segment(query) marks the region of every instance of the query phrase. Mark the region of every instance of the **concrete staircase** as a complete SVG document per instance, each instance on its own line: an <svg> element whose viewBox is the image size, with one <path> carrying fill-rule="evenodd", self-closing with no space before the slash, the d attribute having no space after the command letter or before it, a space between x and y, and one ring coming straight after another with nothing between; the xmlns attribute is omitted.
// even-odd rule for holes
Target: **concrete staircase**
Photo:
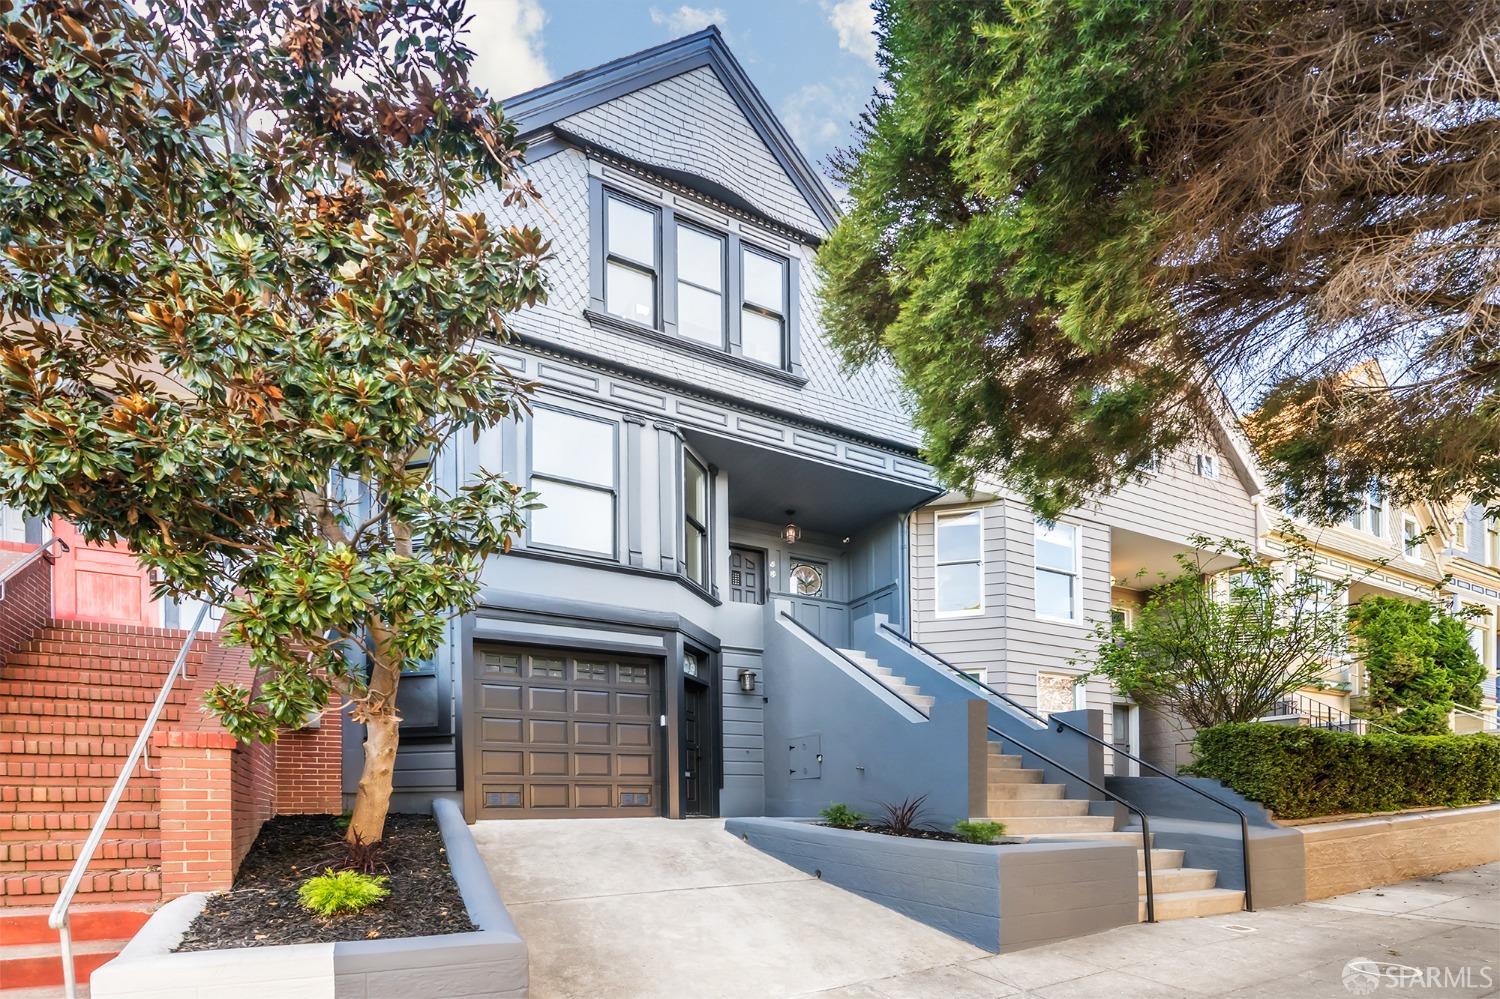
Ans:
<svg viewBox="0 0 1500 999"><path fill-rule="evenodd" d="M1140 830L1115 829L1113 815L1091 815L1089 800L1064 798L1065 785L1044 783L1043 770L1023 768L1021 756L1006 754L1001 744L991 740L989 744L986 813L973 819L1004 823L1006 835L1031 839L1081 840L1141 843ZM1216 888L1217 871L1182 867L1184 851L1155 849L1151 852L1157 921L1240 911L1243 906L1243 891ZM1138 848L1139 919L1146 919L1144 850Z"/></svg>
<svg viewBox="0 0 1500 999"><path fill-rule="evenodd" d="M910 683L904 678L895 674L891 668L881 666L878 662L861 651L849 649L837 649L840 654L857 663L866 671L886 687L909 703L916 705L924 711L930 709L935 700L932 696L922 694L917 686Z"/></svg>

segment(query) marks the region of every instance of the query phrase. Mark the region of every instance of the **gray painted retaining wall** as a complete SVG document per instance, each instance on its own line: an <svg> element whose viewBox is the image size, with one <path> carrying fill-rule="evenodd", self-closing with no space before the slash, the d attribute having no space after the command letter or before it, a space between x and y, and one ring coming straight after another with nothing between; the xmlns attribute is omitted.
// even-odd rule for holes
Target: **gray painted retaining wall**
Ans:
<svg viewBox="0 0 1500 999"><path fill-rule="evenodd" d="M205 892L182 896L161 907L117 957L93 973L90 986L93 999L216 999L220 997L260 995L277 999L400 999L417 995L462 999L524 999L528 989L528 950L494 887L456 803L439 799L431 806L441 829L452 873L477 932L404 938L172 953L209 897Z"/></svg>
<svg viewBox="0 0 1500 999"><path fill-rule="evenodd" d="M829 828L806 821L748 818L728 820L726 830L783 862L990 951L1012 951L1137 922L1136 849L1127 843L1057 842L986 846L902 838Z"/></svg>

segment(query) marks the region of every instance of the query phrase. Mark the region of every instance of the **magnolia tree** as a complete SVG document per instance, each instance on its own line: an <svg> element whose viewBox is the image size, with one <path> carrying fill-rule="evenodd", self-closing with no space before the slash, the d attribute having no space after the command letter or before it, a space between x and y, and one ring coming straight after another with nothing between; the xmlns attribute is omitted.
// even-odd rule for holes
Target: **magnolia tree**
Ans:
<svg viewBox="0 0 1500 999"><path fill-rule="evenodd" d="M1131 624L1112 620L1095 628L1096 649L1088 657L1094 672L1110 679L1117 688L1142 704L1173 714L1199 730L1223 723L1253 721L1273 712L1278 701L1300 688L1320 682L1331 665L1343 656L1348 640L1347 617L1341 598L1353 579L1328 580L1313 573L1319 566L1311 545L1289 528L1282 528L1289 536L1286 560L1272 564L1263 561L1245 544L1199 536L1190 539L1197 552L1177 555L1178 572L1140 582L1153 588ZM1210 575L1207 570L1232 560L1230 567Z"/></svg>
<svg viewBox="0 0 1500 999"><path fill-rule="evenodd" d="M452 0L0 0L0 232L7 260L0 298L0 501L70 519L89 540L125 539L167 593L203 595L228 606L227 640L249 647L256 683L212 688L206 703L239 738L270 738L339 695L368 729L350 840L380 841L388 807L400 724L395 702L402 670L436 652L450 617L472 606L483 559L506 548L533 496L487 472L446 491L429 480L426 459L447 442L524 408L526 390L479 341L505 335L504 314L543 298L546 243L537 229L498 224L468 205L528 203L537 194L518 174L522 151L498 104L468 84L463 5Z"/></svg>

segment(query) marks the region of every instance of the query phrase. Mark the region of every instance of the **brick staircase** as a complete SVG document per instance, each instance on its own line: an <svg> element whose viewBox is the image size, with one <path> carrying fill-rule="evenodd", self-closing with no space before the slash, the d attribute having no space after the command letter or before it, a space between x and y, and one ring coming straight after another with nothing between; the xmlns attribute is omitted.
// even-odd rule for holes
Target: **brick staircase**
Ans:
<svg viewBox="0 0 1500 999"><path fill-rule="evenodd" d="M51 620L26 644L0 664L0 996L21 988L56 986L62 980L55 933L45 926L48 914L187 634L165 629L131 629L81 622ZM141 766L130 783L80 886L72 914L78 980L117 953L161 898L158 778ZM191 696L184 683L171 693L161 720L168 727L181 719ZM185 666L190 677L204 664L204 649L194 648Z"/></svg>
<svg viewBox="0 0 1500 999"><path fill-rule="evenodd" d="M986 814L973 818L1004 823L1007 835L1030 839L1099 840L1141 843L1140 831L1115 830L1113 815L1089 815L1089 800L1064 798L1065 785L1044 783L1043 770L1023 768L1021 756L1006 754L1000 742L989 742ZM1218 871L1183 867L1184 851L1156 849L1153 844L1151 859L1157 921L1241 911L1244 892L1216 887ZM1139 919L1146 919L1144 850L1138 848Z"/></svg>

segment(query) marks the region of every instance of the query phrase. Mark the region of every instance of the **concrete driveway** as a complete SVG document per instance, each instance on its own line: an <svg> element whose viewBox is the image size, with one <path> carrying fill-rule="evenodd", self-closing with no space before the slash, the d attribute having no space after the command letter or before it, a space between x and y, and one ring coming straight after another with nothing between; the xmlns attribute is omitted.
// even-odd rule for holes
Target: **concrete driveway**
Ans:
<svg viewBox="0 0 1500 999"><path fill-rule="evenodd" d="M1376 968L1375 996L1500 997L1500 863L1299 906L1122 928L1049 946L995 956L796 871L727 834L718 820L613 819L479 822L473 830L497 886L531 948L531 994L538 999L558 997L790 997L817 994L823 999L1009 999L1196 999L1202 997L1344 999L1358 992L1344 984L1352 961L1356 977ZM1438 969L1434 984L1414 985L1404 969Z"/></svg>

